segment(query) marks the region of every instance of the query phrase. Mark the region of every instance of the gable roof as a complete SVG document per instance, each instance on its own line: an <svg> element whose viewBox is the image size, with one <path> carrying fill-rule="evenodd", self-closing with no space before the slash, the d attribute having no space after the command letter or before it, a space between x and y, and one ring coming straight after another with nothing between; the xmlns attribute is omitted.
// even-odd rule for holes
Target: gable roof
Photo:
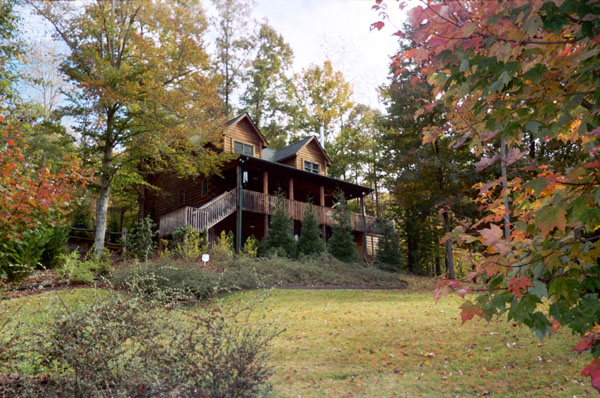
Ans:
<svg viewBox="0 0 600 398"><path fill-rule="evenodd" d="M250 116L247 112L244 112L244 113L230 120L226 123L226 126L229 127L234 125L245 119L249 122L253 130L261 140L263 143L263 147L267 147L268 143Z"/></svg>
<svg viewBox="0 0 600 398"><path fill-rule="evenodd" d="M310 136L286 147L282 149L277 151L273 156L272 161L277 162L285 160L297 154L297 152L307 145L312 141L316 143L319 149L331 165L331 160L315 136Z"/></svg>

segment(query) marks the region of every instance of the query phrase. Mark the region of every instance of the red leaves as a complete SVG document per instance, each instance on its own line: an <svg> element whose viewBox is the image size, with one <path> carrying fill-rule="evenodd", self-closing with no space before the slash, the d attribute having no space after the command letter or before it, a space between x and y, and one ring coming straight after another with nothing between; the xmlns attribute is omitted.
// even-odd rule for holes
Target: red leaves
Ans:
<svg viewBox="0 0 600 398"><path fill-rule="evenodd" d="M393 36L397 36L402 38L406 38L406 34L403 31L399 30L394 33L393 32Z"/></svg>
<svg viewBox="0 0 600 398"><path fill-rule="evenodd" d="M585 351L591 350L595 342L600 339L600 325L596 325L591 331L586 332L583 338L573 347L572 351L576 352L581 353Z"/></svg>
<svg viewBox="0 0 600 398"><path fill-rule="evenodd" d="M594 388L600 393L600 359L596 358L589 364L585 367L580 376L591 376L591 383Z"/></svg>
<svg viewBox="0 0 600 398"><path fill-rule="evenodd" d="M372 23L370 27L370 31L377 29L379 32L385 25L385 23L381 21L377 21L377 22Z"/></svg>
<svg viewBox="0 0 600 398"><path fill-rule="evenodd" d="M480 316L481 318L483 315L483 310L479 307L475 306L475 305L468 301L464 303L463 303L460 308L462 309L461 314L462 323L464 324L467 321L471 319L476 315Z"/></svg>
<svg viewBox="0 0 600 398"><path fill-rule="evenodd" d="M593 344L593 340L590 338L584 337L573 347L572 351L574 352L583 353L584 351L591 350Z"/></svg>
<svg viewBox="0 0 600 398"><path fill-rule="evenodd" d="M533 286L530 280L527 276L524 275L519 277L514 277L509 280L508 286L508 290L511 291L520 299L524 296L521 290L527 290L527 287Z"/></svg>

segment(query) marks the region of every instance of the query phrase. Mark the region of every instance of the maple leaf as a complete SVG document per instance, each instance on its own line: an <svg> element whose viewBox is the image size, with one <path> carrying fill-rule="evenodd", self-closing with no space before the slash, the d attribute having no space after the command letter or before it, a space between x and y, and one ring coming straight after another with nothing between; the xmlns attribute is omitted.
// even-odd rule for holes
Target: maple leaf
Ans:
<svg viewBox="0 0 600 398"><path fill-rule="evenodd" d="M403 31L399 30L397 31L391 35L396 36L403 38L407 37L406 36L406 35Z"/></svg>
<svg viewBox="0 0 600 398"><path fill-rule="evenodd" d="M456 293L462 298L464 299L466 294L472 292L472 288L468 286L466 286L458 290L457 291Z"/></svg>
<svg viewBox="0 0 600 398"><path fill-rule="evenodd" d="M462 304L460 308L462 309L461 314L462 324L471 319L476 315L480 316L481 318L483 315L483 310L479 307L475 306L475 305L468 301L466 301L466 302Z"/></svg>
<svg viewBox="0 0 600 398"><path fill-rule="evenodd" d="M523 297L521 290L527 290L527 287L534 286L530 280L527 276L524 275L519 277L514 277L510 279L508 285L508 289L511 291L520 299Z"/></svg>
<svg viewBox="0 0 600 398"><path fill-rule="evenodd" d="M494 224L490 224L490 228L483 229L478 231L485 241L485 244L492 247L499 253L503 255L507 254L511 249L510 243L503 239L503 232L501 228Z"/></svg>
<svg viewBox="0 0 600 398"><path fill-rule="evenodd" d="M581 376L591 376L591 383L594 388L600 393L600 359L596 358L582 370Z"/></svg>
<svg viewBox="0 0 600 398"><path fill-rule="evenodd" d="M539 210L536 214L535 220L537 225L541 232L543 237L547 236L555 227L564 232L566 225L565 210L559 207L555 206L548 206Z"/></svg>
<svg viewBox="0 0 600 398"><path fill-rule="evenodd" d="M575 352L581 353L583 352L591 349L593 344L593 339L588 337L584 337L573 347L572 351Z"/></svg>
<svg viewBox="0 0 600 398"><path fill-rule="evenodd" d="M478 162L475 163L475 167L477 172L479 172L494 163L501 157L498 153L490 158L483 158Z"/></svg>
<svg viewBox="0 0 600 398"><path fill-rule="evenodd" d="M517 148L511 148L508 152L506 156L505 163L506 167L514 163L523 157L529 152L527 151L521 151Z"/></svg>
<svg viewBox="0 0 600 398"><path fill-rule="evenodd" d="M377 29L379 32L385 25L385 23L381 21L379 21L371 24L370 29L371 31L375 29Z"/></svg>

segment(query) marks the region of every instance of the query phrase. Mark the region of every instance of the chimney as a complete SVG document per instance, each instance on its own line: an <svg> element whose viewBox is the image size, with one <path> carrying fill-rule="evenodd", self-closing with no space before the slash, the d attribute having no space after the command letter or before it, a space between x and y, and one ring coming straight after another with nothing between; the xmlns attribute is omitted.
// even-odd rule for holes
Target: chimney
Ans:
<svg viewBox="0 0 600 398"><path fill-rule="evenodd" d="M320 124L319 133L319 140L322 147L326 146L325 145L324 134L324 127L323 123Z"/></svg>

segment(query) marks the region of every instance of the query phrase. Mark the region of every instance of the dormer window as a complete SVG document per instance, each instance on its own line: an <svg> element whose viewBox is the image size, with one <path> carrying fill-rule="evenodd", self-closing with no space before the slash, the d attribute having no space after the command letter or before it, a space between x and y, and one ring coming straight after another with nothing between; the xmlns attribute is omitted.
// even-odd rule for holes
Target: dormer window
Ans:
<svg viewBox="0 0 600 398"><path fill-rule="evenodd" d="M304 161L304 170L310 172L314 173L319 174L320 170L319 168L319 164L307 161Z"/></svg>
<svg viewBox="0 0 600 398"><path fill-rule="evenodd" d="M254 156L254 149L253 145L248 144L236 141L234 141L234 151L235 153L239 153L250 156Z"/></svg>

